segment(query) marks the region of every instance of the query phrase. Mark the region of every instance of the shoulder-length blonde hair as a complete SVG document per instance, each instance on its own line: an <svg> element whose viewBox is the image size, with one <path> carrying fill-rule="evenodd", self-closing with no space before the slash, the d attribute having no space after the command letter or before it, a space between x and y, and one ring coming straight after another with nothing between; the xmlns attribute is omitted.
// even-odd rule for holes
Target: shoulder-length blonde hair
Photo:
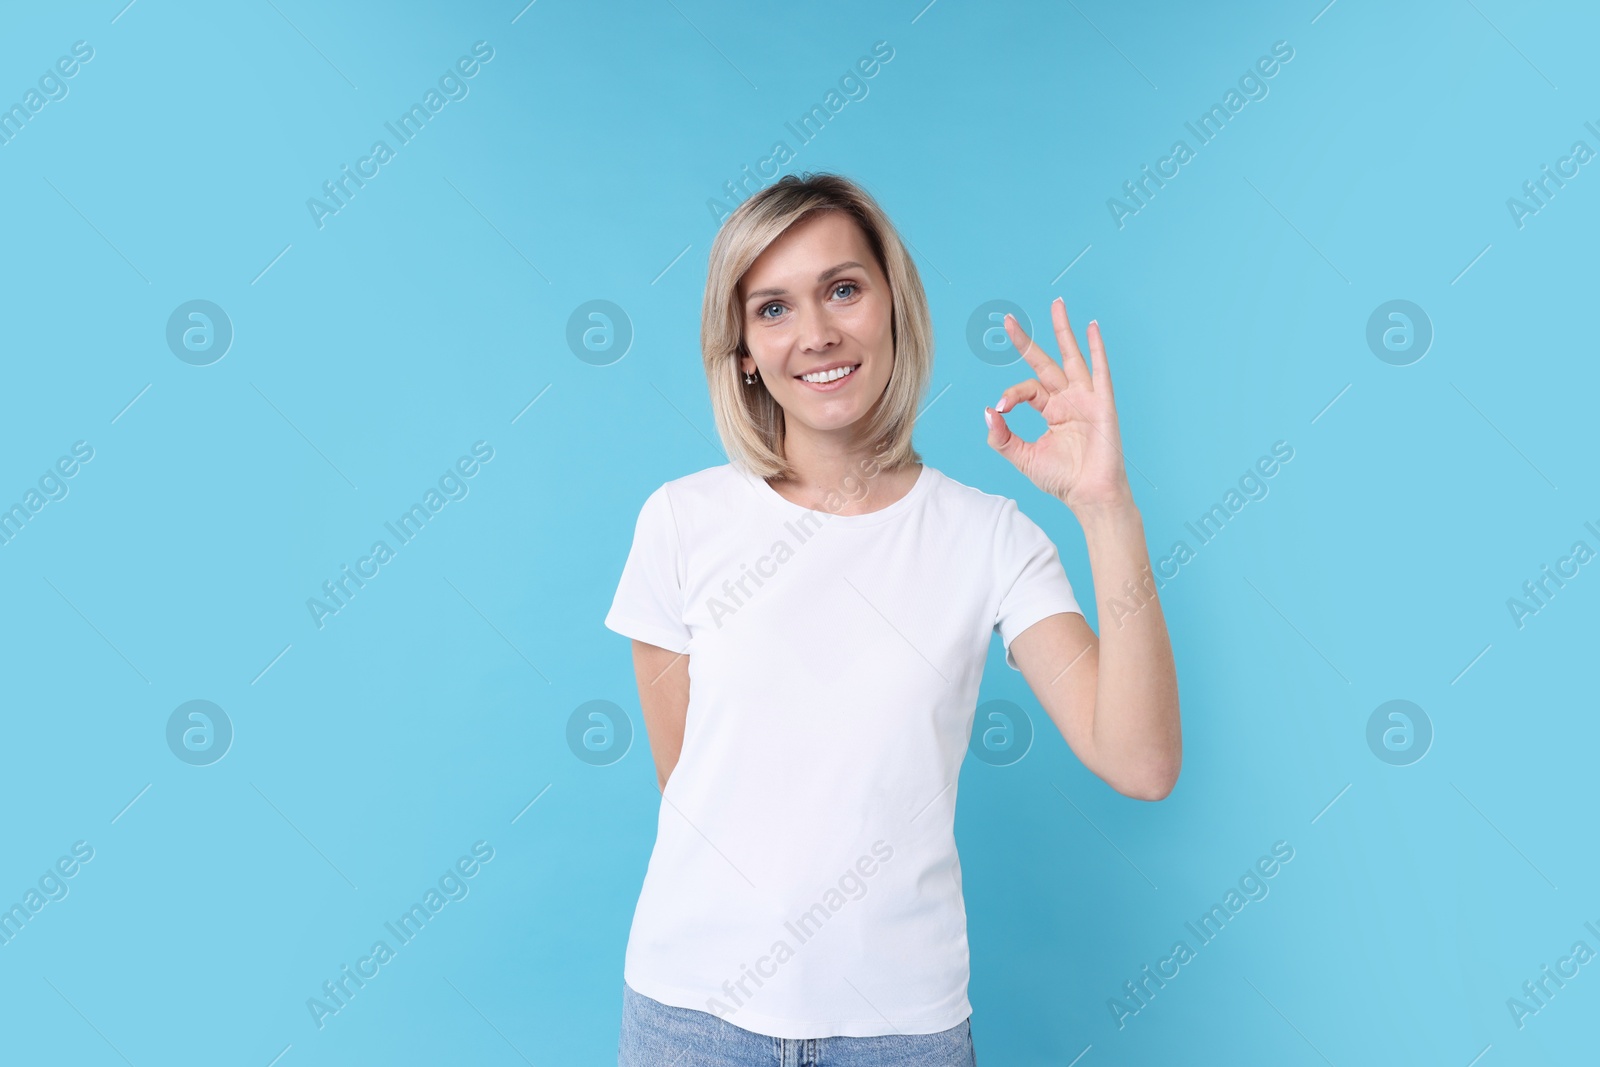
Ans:
<svg viewBox="0 0 1600 1067"><path fill-rule="evenodd" d="M784 413L762 381L746 387L738 360L748 353L743 339L743 310L737 294L740 281L759 255L790 226L819 212L841 211L858 223L890 287L894 363L884 394L868 416L867 433L881 469L893 469L922 460L911 443L918 404L930 380L934 345L929 309L919 274L891 222L870 195L849 179L829 173L798 175L789 174L745 200L723 223L711 246L702 313L701 344L716 427L732 462L764 478L786 478L795 475L784 454Z"/></svg>

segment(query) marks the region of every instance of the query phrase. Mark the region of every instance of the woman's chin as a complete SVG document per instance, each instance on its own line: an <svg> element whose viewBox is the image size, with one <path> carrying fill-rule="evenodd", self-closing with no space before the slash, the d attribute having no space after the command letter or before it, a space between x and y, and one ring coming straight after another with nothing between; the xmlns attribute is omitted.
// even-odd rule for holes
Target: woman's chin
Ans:
<svg viewBox="0 0 1600 1067"><path fill-rule="evenodd" d="M834 434L845 431L862 422L866 413L857 403L844 402L837 404L808 404L801 410L786 410L786 422L791 426L799 425L811 432L821 434Z"/></svg>

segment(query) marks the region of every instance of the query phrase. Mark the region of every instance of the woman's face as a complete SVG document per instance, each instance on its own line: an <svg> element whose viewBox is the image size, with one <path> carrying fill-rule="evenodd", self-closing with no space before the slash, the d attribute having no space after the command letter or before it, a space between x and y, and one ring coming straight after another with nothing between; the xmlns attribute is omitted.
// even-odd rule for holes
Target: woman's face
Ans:
<svg viewBox="0 0 1600 1067"><path fill-rule="evenodd" d="M859 226L845 213L827 210L790 227L758 257L740 281L739 296L747 355L740 357L740 370L747 374L758 370L762 381L784 411L789 433L801 426L820 432L839 431L860 422L884 392L893 366L892 303L889 286ZM848 368L850 372L832 381L814 382L802 379L830 369L836 375Z"/></svg>

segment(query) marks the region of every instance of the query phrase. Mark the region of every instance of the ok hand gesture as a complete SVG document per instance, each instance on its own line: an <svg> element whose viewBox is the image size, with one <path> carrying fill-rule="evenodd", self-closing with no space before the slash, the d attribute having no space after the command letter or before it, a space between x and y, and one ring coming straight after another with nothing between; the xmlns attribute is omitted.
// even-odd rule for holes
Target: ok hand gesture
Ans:
<svg viewBox="0 0 1600 1067"><path fill-rule="evenodd" d="M1004 321L1008 336L1038 377L1007 387L993 409L985 408L989 444L1041 489L1066 503L1074 512L1133 502L1125 469L1107 359L1097 322L1091 321L1086 332L1091 360L1087 367L1074 338L1061 297L1052 302L1052 321L1063 361L1059 363L1036 345L1009 313ZM1039 439L1029 442L1012 433L1001 415L1023 400L1040 412L1048 426Z"/></svg>

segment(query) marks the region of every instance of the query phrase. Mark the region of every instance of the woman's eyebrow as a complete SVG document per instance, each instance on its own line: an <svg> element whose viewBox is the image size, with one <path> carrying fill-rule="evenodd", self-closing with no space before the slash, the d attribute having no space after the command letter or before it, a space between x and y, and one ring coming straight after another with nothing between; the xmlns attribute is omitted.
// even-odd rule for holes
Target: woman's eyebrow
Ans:
<svg viewBox="0 0 1600 1067"><path fill-rule="evenodd" d="M849 269L865 269L863 264L854 260L841 263L822 272L817 279L818 284L824 283L833 277ZM788 295L788 291L782 288L766 288L751 292L745 297L746 302L761 297Z"/></svg>

